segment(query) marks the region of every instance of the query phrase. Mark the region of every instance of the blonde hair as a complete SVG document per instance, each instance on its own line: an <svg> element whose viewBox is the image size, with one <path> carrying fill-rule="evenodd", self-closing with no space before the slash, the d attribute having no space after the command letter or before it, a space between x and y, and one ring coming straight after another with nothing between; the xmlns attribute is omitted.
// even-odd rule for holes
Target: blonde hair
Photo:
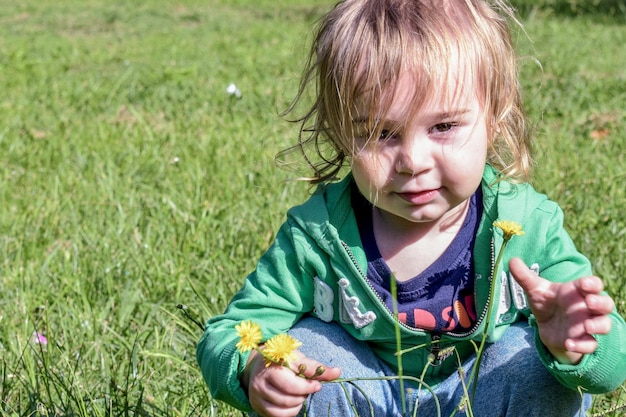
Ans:
<svg viewBox="0 0 626 417"><path fill-rule="evenodd" d="M310 88L314 88L315 100L302 116L290 121L300 123L299 143L279 153L278 160L295 151L302 155L314 173L307 181L318 183L335 179L343 166L354 156L357 149L354 122L358 117L358 108L374 109L367 122L372 128L371 136L378 135L381 128L376 122L388 110L401 75L408 71L415 83L412 112L416 110L430 94L438 94L449 78L449 62L452 54L458 54L460 64L474 82L485 112L490 139L487 161L501 172L503 178L519 181L528 181L532 164L530 138L522 106L517 60L509 28L509 20L519 24L511 8L498 0L346 0L340 3L321 20L296 97L285 114L293 113Z"/></svg>

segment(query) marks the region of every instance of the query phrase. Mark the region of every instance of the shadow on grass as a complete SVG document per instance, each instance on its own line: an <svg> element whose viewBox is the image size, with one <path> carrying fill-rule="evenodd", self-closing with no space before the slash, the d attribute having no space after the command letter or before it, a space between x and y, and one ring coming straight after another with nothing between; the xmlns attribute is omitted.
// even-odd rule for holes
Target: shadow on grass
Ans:
<svg viewBox="0 0 626 417"><path fill-rule="evenodd" d="M522 16L527 16L536 11L540 11L554 14L558 16L567 17L593 17L618 23L626 23L626 0L510 0L511 4L515 7Z"/></svg>

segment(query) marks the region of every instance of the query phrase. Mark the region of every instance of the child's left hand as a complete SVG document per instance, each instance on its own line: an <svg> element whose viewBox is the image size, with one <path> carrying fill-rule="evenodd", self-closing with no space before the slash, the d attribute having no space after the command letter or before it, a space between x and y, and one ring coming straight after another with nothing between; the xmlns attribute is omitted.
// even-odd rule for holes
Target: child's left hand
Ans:
<svg viewBox="0 0 626 417"><path fill-rule="evenodd" d="M527 267L520 258L512 258L509 264L509 270L513 276L526 293L530 308L536 319L539 335L543 343L559 362L567 364L577 364L585 354L593 353L598 345L592 334L606 334L610 331L612 323L608 315L614 308L614 302L610 296L601 294L603 287L602 281L596 276L583 277L573 281L564 283L555 283L540 277Z"/></svg>

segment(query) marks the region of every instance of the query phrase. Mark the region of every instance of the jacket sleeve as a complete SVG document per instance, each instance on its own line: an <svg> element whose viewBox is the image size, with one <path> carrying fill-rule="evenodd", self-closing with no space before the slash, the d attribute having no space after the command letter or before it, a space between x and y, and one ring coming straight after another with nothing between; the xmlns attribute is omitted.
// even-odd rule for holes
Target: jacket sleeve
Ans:
<svg viewBox="0 0 626 417"><path fill-rule="evenodd" d="M205 331L198 344L196 355L204 378L213 397L244 411L252 411L246 392L241 387L239 379L249 358L249 353L242 354L234 347L238 341L235 326L244 320L251 320L259 324L263 333L263 341L288 330L300 319L303 314L312 310L313 282L301 265L302 259L294 241L294 234L303 233L296 227L286 222L279 231L273 244L261 258L255 269L246 279L242 288L231 301L225 312L208 320Z"/></svg>
<svg viewBox="0 0 626 417"><path fill-rule="evenodd" d="M626 378L626 322L615 309L611 314L612 328L608 335L594 335L598 343L598 348L594 353L585 355L578 365L570 365L562 364L555 359L541 341L536 330L535 334L535 340L540 358L552 375L562 384L573 389L581 388L585 391L591 393L603 393L612 391L619 387ZM543 257L547 262L540 273L541 276L552 281L564 282L591 275L591 267L588 260L577 251L571 239L563 227L563 214L561 209L557 207L553 212L547 231ZM530 325L536 328L536 322L531 315Z"/></svg>
<svg viewBox="0 0 626 417"><path fill-rule="evenodd" d="M617 389L624 381L626 377L626 325L623 318L615 311L611 314L612 326L611 332L606 335L594 335L599 345L594 353L585 355L578 365L568 365L558 362L540 340L537 332L534 332L540 358L552 375L562 384L573 389L580 387L586 392L593 394L607 393ZM535 320L531 317L530 324L536 327Z"/></svg>

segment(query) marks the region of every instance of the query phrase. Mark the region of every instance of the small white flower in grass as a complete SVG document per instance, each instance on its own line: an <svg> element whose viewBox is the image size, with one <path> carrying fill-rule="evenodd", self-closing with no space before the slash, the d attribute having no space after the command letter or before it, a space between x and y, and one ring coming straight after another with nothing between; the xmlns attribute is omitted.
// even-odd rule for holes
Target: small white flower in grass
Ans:
<svg viewBox="0 0 626 417"><path fill-rule="evenodd" d="M226 91L228 95L233 96L237 98L241 98L242 94L239 88L233 83L232 83L227 86Z"/></svg>

